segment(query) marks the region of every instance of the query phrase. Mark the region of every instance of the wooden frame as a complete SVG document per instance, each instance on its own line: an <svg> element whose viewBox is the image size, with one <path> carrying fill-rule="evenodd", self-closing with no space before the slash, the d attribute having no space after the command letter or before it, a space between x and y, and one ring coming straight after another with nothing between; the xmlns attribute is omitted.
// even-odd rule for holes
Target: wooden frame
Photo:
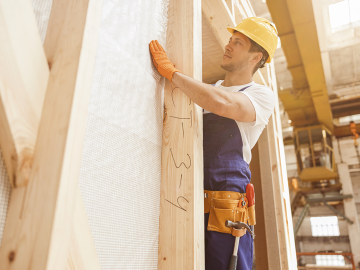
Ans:
<svg viewBox="0 0 360 270"><path fill-rule="evenodd" d="M22 100L24 108L44 103L41 120L40 115L31 122L25 119L23 124L39 128L36 146L34 132L30 136L26 133L28 144L35 147L29 181L26 187L15 188L12 193L0 252L0 263L4 269L100 269L78 186L78 180L87 113L87 106L91 87L102 4L101 0L78 1L70 0L54 0L46 38L44 45L47 59L44 66L44 51L41 44L39 33L34 28L35 20L31 5L25 0L8 1L1 0L1 13L13 15L5 17L6 24L2 24L1 36L6 45L0 49L25 46L24 54L13 53L19 58L17 63L29 63L20 71L24 74L34 68L30 63L42 65L30 78L39 80L38 85L46 85L48 79L46 94L35 88L18 88L13 100L26 94L33 99L32 103ZM10 114L5 114L3 109L1 118L3 126L6 120L10 130L16 130L17 121L11 121ZM19 21L29 34L21 38L21 31L14 31ZM6 139L13 141L16 149L20 144L14 133ZM14 85L10 85L8 90L1 92L2 102ZM6 29L14 38L6 39ZM32 41L33 46L26 48L28 39ZM15 12L20 6L22 13ZM4 59L11 62L4 64L12 64L10 59ZM47 65L50 67L50 77ZM2 103L5 108L8 104Z"/></svg>
<svg viewBox="0 0 360 270"><path fill-rule="evenodd" d="M79 173L90 89L95 56L102 0L54 0L45 43L45 54L40 40L31 6L26 0L0 0L0 11L7 16L1 16L0 36L2 43L0 54L2 61L0 78L2 85L7 84L9 88L0 87L0 126L5 131L0 140L13 187L4 234L0 251L0 264L5 269L100 269L86 214L77 182ZM204 269L204 244L202 128L202 110L167 80L165 88L165 114L163 138L161 204L159 247L159 269ZM226 24L254 13L246 1L232 0L230 6L224 1L218 0L204 1L201 7L201 0L170 0L167 42L167 52L170 58L181 71L201 81L201 8L208 14L216 14L220 6L226 17L211 21L213 28L221 45L225 42ZM273 119L273 126L262 135L258 150L260 179L266 183L272 192L260 192L260 209L257 213L262 213L267 221L275 217L275 227L270 228L260 227L259 236L262 229L270 250L266 262L273 266L268 269L277 269L284 261L290 265L291 244L282 243L288 238L279 236L279 228L289 229L292 220L286 218L286 207L288 202L284 196L287 186L279 173L274 178L273 165L283 163L282 150L273 139L278 121ZM268 84L275 83L273 67L268 70ZM275 159L269 153L268 142L277 149ZM259 71L254 80L267 84ZM21 111L21 121L17 121L15 110ZM21 79L21 88L14 78L15 76ZM265 206L273 209L265 213ZM27 75L34 66L31 77ZM12 78L11 83L7 83L6 78ZM279 224L286 220L288 226ZM263 254L258 252L258 257L263 259ZM20 21L22 32L17 29ZM281 247L274 249L274 242ZM13 97L7 94L13 90ZM29 130L25 133L17 131Z"/></svg>

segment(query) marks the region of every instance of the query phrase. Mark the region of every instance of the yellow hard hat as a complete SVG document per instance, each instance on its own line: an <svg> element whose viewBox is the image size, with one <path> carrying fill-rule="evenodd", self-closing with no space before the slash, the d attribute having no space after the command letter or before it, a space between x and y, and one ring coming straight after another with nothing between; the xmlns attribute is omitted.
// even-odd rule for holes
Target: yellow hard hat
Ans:
<svg viewBox="0 0 360 270"><path fill-rule="evenodd" d="M269 56L266 63L270 63L274 55L275 51L277 47L278 39L278 33L276 28L274 24L264 18L254 17L250 17L245 19L239 24L234 28L227 28L230 33L233 34L235 30L245 35L254 41L262 47L268 52Z"/></svg>

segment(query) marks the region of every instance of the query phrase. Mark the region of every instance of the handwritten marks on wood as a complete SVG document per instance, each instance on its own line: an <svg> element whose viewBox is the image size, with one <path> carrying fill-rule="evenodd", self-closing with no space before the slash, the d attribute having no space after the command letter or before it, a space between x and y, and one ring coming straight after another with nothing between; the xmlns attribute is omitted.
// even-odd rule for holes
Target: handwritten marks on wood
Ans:
<svg viewBox="0 0 360 270"><path fill-rule="evenodd" d="M160 208L159 262L158 267L161 270L200 270L204 269L204 244L203 181L202 120L202 110L191 100L174 84L167 80L165 84L165 90L164 100L165 114L163 126L162 165L161 199ZM168 23L166 51L170 59L183 73L201 81L201 1L195 0L170 0L168 14Z"/></svg>
<svg viewBox="0 0 360 270"><path fill-rule="evenodd" d="M165 198L166 201L172 205L183 211L187 211L186 208L189 203L186 192L186 182L189 177L192 178L188 174L188 170L192 169L192 164L193 154L190 148L183 147L189 143L188 137L193 128L192 109L191 100L185 96L185 98L180 88L176 87L171 83L170 84L171 92L171 102L167 102L168 95L165 92L165 111L166 117L164 123L164 127L169 126L173 133L172 136L174 147L170 146L172 142L169 142L170 160L170 169L174 170L174 174L176 183L172 183L177 187L175 197L171 198L172 199ZM169 194L170 196L175 194Z"/></svg>

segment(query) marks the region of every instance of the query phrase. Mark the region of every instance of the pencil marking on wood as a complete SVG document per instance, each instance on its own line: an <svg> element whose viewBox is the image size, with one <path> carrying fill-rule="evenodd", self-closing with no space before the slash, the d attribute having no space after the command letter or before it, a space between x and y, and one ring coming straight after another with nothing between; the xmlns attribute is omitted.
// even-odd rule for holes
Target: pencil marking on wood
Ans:
<svg viewBox="0 0 360 270"><path fill-rule="evenodd" d="M188 204L189 202L185 197L181 196L180 195L177 199L177 204L179 205L177 205L166 199L165 200L174 206L184 211L188 211L184 208L183 208L179 202L179 199L183 198L181 199L184 199Z"/></svg>
<svg viewBox="0 0 360 270"><path fill-rule="evenodd" d="M191 126L189 127L192 127L192 109L190 112Z"/></svg>
<svg viewBox="0 0 360 270"><path fill-rule="evenodd" d="M180 168L182 164L183 165L184 165L186 169L189 169L191 166L191 159L189 154L187 154L188 157L190 162L189 166L185 166L187 165L183 162L182 161L178 167L177 165L173 155L172 148L170 148L170 150L174 163L174 164L176 168Z"/></svg>
<svg viewBox="0 0 360 270"><path fill-rule="evenodd" d="M174 116L170 116L168 117L179 119L185 120L189 120L192 118L183 118Z"/></svg>
<svg viewBox="0 0 360 270"><path fill-rule="evenodd" d="M177 88L178 88L180 87L176 87L172 89L171 94L172 101L175 108L176 108L175 103L173 97L173 91Z"/></svg>

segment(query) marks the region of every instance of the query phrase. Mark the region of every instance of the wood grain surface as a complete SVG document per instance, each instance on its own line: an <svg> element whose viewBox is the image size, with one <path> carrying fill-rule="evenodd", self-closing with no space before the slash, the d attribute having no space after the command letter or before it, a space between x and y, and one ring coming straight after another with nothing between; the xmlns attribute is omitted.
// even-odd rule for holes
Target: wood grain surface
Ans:
<svg viewBox="0 0 360 270"><path fill-rule="evenodd" d="M49 69L36 22L30 1L24 0L0 0L0 116L0 145L12 187L23 186L28 182L32 164L35 146L44 99L49 76Z"/></svg>
<svg viewBox="0 0 360 270"><path fill-rule="evenodd" d="M33 164L28 185L24 188L15 189L11 197L0 253L0 261L1 269L22 269L47 270L65 269L69 266L67 260L73 232L73 222L78 196L78 183L87 114L87 107L91 88L102 5L102 0L55 0L53 4L48 29L44 46L50 69L50 74L42 116L40 122L37 143L35 148Z"/></svg>
<svg viewBox="0 0 360 270"><path fill-rule="evenodd" d="M190 270L194 269L199 270L204 269L204 237L203 172L202 129L202 109L196 105L178 88L174 84L167 80L165 84L165 116L163 128L162 169L159 250L159 270ZM176 67L185 74L201 81L201 0L170 0L168 14L168 25L166 50L169 57Z"/></svg>

